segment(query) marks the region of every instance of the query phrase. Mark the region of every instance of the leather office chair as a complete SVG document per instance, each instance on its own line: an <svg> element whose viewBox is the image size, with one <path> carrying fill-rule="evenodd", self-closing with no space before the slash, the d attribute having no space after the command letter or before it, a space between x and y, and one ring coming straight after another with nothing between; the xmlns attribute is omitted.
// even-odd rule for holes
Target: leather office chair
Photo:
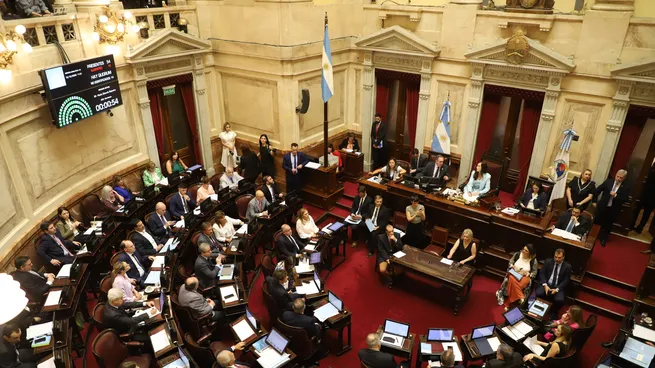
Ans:
<svg viewBox="0 0 655 368"><path fill-rule="evenodd" d="M216 362L216 357L219 352L230 349L235 342L232 340L224 340L212 342L207 346L205 346L208 340L204 340L200 342L194 339L190 334L186 333L184 336L184 345L197 363L198 363L200 367L212 367ZM240 355L240 351L234 351L235 357Z"/></svg>
<svg viewBox="0 0 655 368"><path fill-rule="evenodd" d="M198 189L200 188L200 184L194 184L196 185L189 186L187 193L191 199L195 202L196 201L197 193Z"/></svg>
<svg viewBox="0 0 655 368"><path fill-rule="evenodd" d="M360 360L360 368L370 368L370 367Z"/></svg>
<svg viewBox="0 0 655 368"><path fill-rule="evenodd" d="M236 205L239 218L243 221L246 221L246 218L247 206L254 196L250 194L244 194L235 199L235 203Z"/></svg>
<svg viewBox="0 0 655 368"><path fill-rule="evenodd" d="M92 324L96 327L98 331L102 331L106 329L106 327L104 323L104 314L105 304L104 302L101 302L97 303L92 312L91 321Z"/></svg>
<svg viewBox="0 0 655 368"><path fill-rule="evenodd" d="M167 210L170 209L170 199L175 195L179 193L177 191L173 193L167 195L164 202L165 202Z"/></svg>
<svg viewBox="0 0 655 368"><path fill-rule="evenodd" d="M130 356L128 350L128 345L133 346L138 346L142 344L135 342L125 343L120 340L115 330L111 329L107 329L99 333L92 343L92 351L100 368L118 368L124 362L134 362L140 367L150 367L153 361L153 357L149 354L144 354L137 356Z"/></svg>
<svg viewBox="0 0 655 368"><path fill-rule="evenodd" d="M437 255L442 255L445 251L448 246L448 229L434 225L431 240L431 244L426 247L424 251Z"/></svg>
<svg viewBox="0 0 655 368"><path fill-rule="evenodd" d="M276 326L282 334L290 339L289 347L297 356L301 361L305 361L311 358L318 350L318 342L316 338L310 338L306 330L302 328L287 325L278 318L276 322Z"/></svg>
<svg viewBox="0 0 655 368"><path fill-rule="evenodd" d="M264 282L264 284L262 288L263 300L269 314L269 320L271 323L271 325L278 319L282 312L278 309L277 302L273 298L269 292L268 283Z"/></svg>
<svg viewBox="0 0 655 368"><path fill-rule="evenodd" d="M557 358L548 358L544 360L542 364L538 365L539 368L567 368L574 367L576 356L577 351L575 347L571 346L565 356ZM534 363L529 363L533 365L534 367Z"/></svg>
<svg viewBox="0 0 655 368"><path fill-rule="evenodd" d="M426 161L426 165L429 162L434 161L437 155L442 155L440 156L444 157L444 163L449 166L451 166L452 162L452 159L450 155L433 151L429 151L428 161Z"/></svg>
<svg viewBox="0 0 655 368"><path fill-rule="evenodd" d="M406 231L407 223L407 218L405 213L397 211L394 211L393 222L394 227L403 231L404 232Z"/></svg>
<svg viewBox="0 0 655 368"><path fill-rule="evenodd" d="M595 314L591 314L587 319L584 327L581 327L573 331L571 338L571 347L577 349L577 351L581 351L583 347L594 330L596 326L597 322L597 317Z"/></svg>
<svg viewBox="0 0 655 368"><path fill-rule="evenodd" d="M221 174L217 174L213 175L210 179L210 183L216 192L220 189L220 179L222 175L222 172Z"/></svg>
<svg viewBox="0 0 655 368"><path fill-rule="evenodd" d="M547 202L549 202L552 192L553 187L556 183L553 182L549 180L543 179L537 177L529 176L526 187L525 186L524 192L534 184L532 183L537 183L541 185L543 191L546 195Z"/></svg>
<svg viewBox="0 0 655 368"><path fill-rule="evenodd" d="M197 231L192 235L191 240L191 241L194 246L198 246L198 240L201 232Z"/></svg>
<svg viewBox="0 0 655 368"><path fill-rule="evenodd" d="M124 251L120 251L114 254L113 254L110 260L110 265L112 269L116 262L117 262L120 255L125 253Z"/></svg>
<svg viewBox="0 0 655 368"><path fill-rule="evenodd" d="M410 169L410 162L403 160L396 160L396 163L401 167L408 173L409 173Z"/></svg>
<svg viewBox="0 0 655 368"><path fill-rule="evenodd" d="M94 193L90 193L85 196L80 202L82 213L82 222L87 225L96 217L105 217L109 215L109 211L107 207L103 204L98 195Z"/></svg>
<svg viewBox="0 0 655 368"><path fill-rule="evenodd" d="M270 248L272 251L272 257L276 257L280 254L279 253L277 249L277 242L278 238L282 235L282 230L279 230L275 232L272 238L272 242Z"/></svg>
<svg viewBox="0 0 655 368"><path fill-rule="evenodd" d="M151 213L147 213L144 217L144 223L148 229L148 230L152 231L152 229L150 229L148 225L151 217L155 212L149 212Z"/></svg>
<svg viewBox="0 0 655 368"><path fill-rule="evenodd" d="M184 307L180 305L177 297L177 293L172 292L170 296L172 307L179 322L179 324L185 328L185 332L189 333L195 339L200 339L205 335L211 332L214 324L211 320L212 313L210 313L199 318L195 318L188 307Z"/></svg>
<svg viewBox="0 0 655 368"><path fill-rule="evenodd" d="M275 270L275 264L273 261L272 255L270 254L265 254L262 258L260 264L265 277L269 276L273 276L272 275ZM264 282L266 282L265 279Z"/></svg>
<svg viewBox="0 0 655 368"><path fill-rule="evenodd" d="M102 278L102 279L99 284L99 288L101 292L101 295L99 299L103 301L107 300L107 295L108 291L112 288L114 277L110 272L110 274Z"/></svg>

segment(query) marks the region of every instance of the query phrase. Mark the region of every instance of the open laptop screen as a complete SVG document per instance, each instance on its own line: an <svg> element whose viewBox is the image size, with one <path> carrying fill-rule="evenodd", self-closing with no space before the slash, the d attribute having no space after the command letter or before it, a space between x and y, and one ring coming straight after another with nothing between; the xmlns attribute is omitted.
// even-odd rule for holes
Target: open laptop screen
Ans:
<svg viewBox="0 0 655 368"><path fill-rule="evenodd" d="M309 263L313 265L313 264L317 264L321 262L321 253L319 252L314 252L310 254L310 258Z"/></svg>
<svg viewBox="0 0 655 368"><path fill-rule="evenodd" d="M409 331L410 325L401 323L394 321L386 319L384 326L384 332L385 332L399 336L405 337L405 338L409 336Z"/></svg>
<svg viewBox="0 0 655 368"><path fill-rule="evenodd" d="M452 341L453 337L453 330L451 329L428 329L428 332L427 341Z"/></svg>
<svg viewBox="0 0 655 368"><path fill-rule="evenodd" d="M245 310L246 312L246 316L250 323L254 328L257 328L257 321L248 308L246 306Z"/></svg>
<svg viewBox="0 0 655 368"><path fill-rule="evenodd" d="M485 337L487 337L493 335L495 324L491 324L493 325L484 326L476 328L474 328L472 333L471 338L474 339Z"/></svg>
<svg viewBox="0 0 655 368"><path fill-rule="evenodd" d="M523 314L518 307L514 307L516 308L511 309L503 314L509 325L513 325L523 319Z"/></svg>
<svg viewBox="0 0 655 368"><path fill-rule="evenodd" d="M328 292L328 302L332 304L335 308L341 312L342 310L343 312L343 302L331 292Z"/></svg>
<svg viewBox="0 0 655 368"><path fill-rule="evenodd" d="M274 328L269 334L267 338L266 342L275 349L278 353L283 354L289 341L287 338L286 338Z"/></svg>
<svg viewBox="0 0 655 368"><path fill-rule="evenodd" d="M321 290L321 280L317 272L315 270L314 273L314 280L319 291Z"/></svg>

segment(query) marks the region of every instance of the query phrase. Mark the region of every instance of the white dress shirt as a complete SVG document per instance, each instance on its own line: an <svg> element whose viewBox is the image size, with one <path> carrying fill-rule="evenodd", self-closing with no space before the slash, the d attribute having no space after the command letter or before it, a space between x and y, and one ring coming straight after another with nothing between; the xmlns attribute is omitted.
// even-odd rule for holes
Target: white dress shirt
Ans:
<svg viewBox="0 0 655 368"><path fill-rule="evenodd" d="M308 239L312 237L312 235L318 233L319 229L316 225L313 219L310 214L308 222L303 223L301 219L297 219L296 228L298 234L301 239Z"/></svg>
<svg viewBox="0 0 655 368"><path fill-rule="evenodd" d="M225 216L226 222L224 226L222 226L218 223L215 223L212 227L215 237L221 242L225 242L227 238L233 238L236 233L235 225L239 226L243 224L242 220L234 219L228 216Z"/></svg>
<svg viewBox="0 0 655 368"><path fill-rule="evenodd" d="M154 249L156 250L157 246L157 244L155 240L148 232L144 230L144 231L140 232L136 231L144 237L149 241L153 248Z"/></svg>
<svg viewBox="0 0 655 368"><path fill-rule="evenodd" d="M126 253L131 259L133 263L136 267L138 271L140 276L142 276L145 274L145 270L143 269L141 263L133 256L135 255L126 252Z"/></svg>
<svg viewBox="0 0 655 368"><path fill-rule="evenodd" d="M533 192L530 200L529 201L527 206L526 207L530 209L535 209L534 205L534 201L538 196L538 194Z"/></svg>

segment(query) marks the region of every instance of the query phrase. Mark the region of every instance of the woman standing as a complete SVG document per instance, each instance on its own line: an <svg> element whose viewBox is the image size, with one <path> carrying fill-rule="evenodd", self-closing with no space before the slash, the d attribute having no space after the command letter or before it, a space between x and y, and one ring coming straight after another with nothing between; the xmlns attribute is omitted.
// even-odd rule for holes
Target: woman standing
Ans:
<svg viewBox="0 0 655 368"><path fill-rule="evenodd" d="M419 204L419 200L418 196L413 196L410 198L411 204L406 207L407 229L405 237L404 235L403 243L416 247L421 248L425 247L424 224L426 218L425 213L425 209L423 205Z"/></svg>
<svg viewBox="0 0 655 368"><path fill-rule="evenodd" d="M182 172L187 169L187 167L181 159L177 151L175 151L170 154L169 160L167 160L166 165L166 169L167 175L171 175L175 173L179 173Z"/></svg>
<svg viewBox="0 0 655 368"><path fill-rule="evenodd" d="M114 280L112 286L114 288L121 289L123 292L123 302L133 302L137 300L141 300L142 296L136 289L134 285L134 280L129 278L126 273L129 271L130 267L128 263L121 261L115 263L113 268L112 275L114 276Z"/></svg>
<svg viewBox="0 0 655 368"><path fill-rule="evenodd" d="M567 209L573 207L580 207L583 212L591 202L596 188L595 182L591 180L592 172L590 169L586 169L580 177L575 177L569 184L566 189Z"/></svg>
<svg viewBox="0 0 655 368"><path fill-rule="evenodd" d="M147 166L142 175L142 179L145 186L148 187L156 184L160 182L164 178L159 168L157 168L154 162L150 161Z"/></svg>
<svg viewBox="0 0 655 368"><path fill-rule="evenodd" d="M310 214L307 209L301 208L298 214L298 218L296 224L296 228L298 235L301 239L306 240L316 237L319 230Z"/></svg>
<svg viewBox="0 0 655 368"><path fill-rule="evenodd" d="M481 162L476 165L476 168L471 174L468 182L464 189L464 193L472 197L476 198L489 192L490 188L490 183L491 175L487 171L487 165L485 162Z"/></svg>
<svg viewBox="0 0 655 368"><path fill-rule="evenodd" d="M477 253L477 244L473 240L473 232L469 229L465 229L462 233L461 238L457 240L448 255L447 258L459 263L461 265L465 264L468 262L472 262L475 260Z"/></svg>
<svg viewBox="0 0 655 368"><path fill-rule="evenodd" d="M262 134L259 139L259 157L261 164L261 170L263 176L269 176L274 177L275 171L274 159L273 156L277 150L272 148L269 140L266 134Z"/></svg>
<svg viewBox="0 0 655 368"><path fill-rule="evenodd" d="M509 261L508 271L502 283L500 288L496 293L496 297L499 305L504 305L506 311L509 309L510 305L517 301L522 305L527 294L529 293L532 281L536 276L538 269L538 263L536 259L536 250L532 244L526 244L521 251L515 253Z"/></svg>
<svg viewBox="0 0 655 368"><path fill-rule="evenodd" d="M549 358L557 358L564 357L568 351L570 339L573 330L567 325L559 325L555 331L555 338L554 342L548 343L537 341L537 344L545 348L540 356L532 353L528 354L523 357L523 361L536 360L543 361Z"/></svg>
<svg viewBox="0 0 655 368"><path fill-rule="evenodd" d="M222 152L221 164L226 168L230 167L232 168L236 167L236 155L237 153L235 147L236 133L232 131L229 123L224 123L224 131L219 134L221 141L223 147Z"/></svg>
<svg viewBox="0 0 655 368"><path fill-rule="evenodd" d="M80 230L84 227L81 222L74 220L70 215L69 210L65 207L58 207L58 220L55 226L59 231L64 239L69 240L74 240L81 241L75 238L80 234Z"/></svg>

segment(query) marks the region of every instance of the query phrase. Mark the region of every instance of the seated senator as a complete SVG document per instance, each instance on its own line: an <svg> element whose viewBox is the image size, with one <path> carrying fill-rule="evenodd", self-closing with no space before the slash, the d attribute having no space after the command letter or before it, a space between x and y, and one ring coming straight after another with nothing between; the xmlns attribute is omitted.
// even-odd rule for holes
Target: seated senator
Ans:
<svg viewBox="0 0 655 368"><path fill-rule="evenodd" d="M113 179L113 187L114 191L120 195L123 199L124 203L130 200L134 195L138 195L140 193L130 191L130 189L126 187L125 180L120 176L116 175Z"/></svg>
<svg viewBox="0 0 655 368"><path fill-rule="evenodd" d="M504 344L500 344L497 349L495 358L489 359L486 364L486 368L519 368L523 365L523 361L522 357L520 353L514 351L511 346Z"/></svg>
<svg viewBox="0 0 655 368"><path fill-rule="evenodd" d="M238 188L239 181L243 180L243 177L234 171L233 167L228 167L220 178L219 183L220 181L220 189L228 187L233 190Z"/></svg>
<svg viewBox="0 0 655 368"><path fill-rule="evenodd" d="M403 244L399 233L395 232L393 225L387 224L384 229L384 234L380 234L378 237L378 248L377 261L380 272L384 275L389 275L388 269L390 262L390 257L395 253L403 249Z"/></svg>
<svg viewBox="0 0 655 368"><path fill-rule="evenodd" d="M33 270L33 264L29 257L25 256L17 256L14 262L16 270L11 275L13 279L19 282L21 288L26 294L30 301L39 302L44 301L44 296L49 290L55 279L55 275L51 273L41 273Z"/></svg>
<svg viewBox="0 0 655 368"><path fill-rule="evenodd" d="M526 191L519 200L519 204L520 208L526 208L534 210L545 211L547 204L547 197L543 190L542 186L537 182L533 182L532 184Z"/></svg>
<svg viewBox="0 0 655 368"><path fill-rule="evenodd" d="M183 161L179 156L178 152L175 151L170 154L168 161L167 159L165 166L166 168L166 175L177 174L182 172L188 168Z"/></svg>
<svg viewBox="0 0 655 368"><path fill-rule="evenodd" d="M346 149L344 150L360 151L360 147L358 141L355 137L354 133L348 133L347 137L340 143L338 148L341 150Z"/></svg>
<svg viewBox="0 0 655 368"><path fill-rule="evenodd" d="M435 181L443 184L450 180L449 167L445 162L445 158L441 155L437 154L433 161L428 162L424 167L421 173L422 177L433 178L431 181Z"/></svg>
<svg viewBox="0 0 655 368"><path fill-rule="evenodd" d="M555 225L551 226L549 230L556 228L581 236L588 232L590 225L588 221L585 217L581 216L581 209L578 207L572 207L571 210L564 213L559 217Z"/></svg>
<svg viewBox="0 0 655 368"><path fill-rule="evenodd" d="M479 162L476 167L475 171L472 171L467 184L464 189L464 193L469 196L476 197L476 198L485 194L490 191L490 183L491 175L487 171L487 164L484 162Z"/></svg>
<svg viewBox="0 0 655 368"><path fill-rule="evenodd" d="M288 224L283 224L281 227L281 233L278 237L276 241L276 246L278 253L283 257L299 257L302 253L304 247L304 243L294 234L291 228Z"/></svg>
<svg viewBox="0 0 655 368"><path fill-rule="evenodd" d="M394 180L398 179L407 172L406 170L399 166L394 158L390 158L387 165L373 171L369 174L372 176L379 174L381 174L384 179L390 180Z"/></svg>
<svg viewBox="0 0 655 368"><path fill-rule="evenodd" d="M0 367L5 368L37 368L36 357L33 352L33 349L28 346L23 348L21 345L21 337L23 333L21 328L21 324L14 320L13 320L1 325L0 326Z"/></svg>
<svg viewBox="0 0 655 368"><path fill-rule="evenodd" d="M469 229L465 229L462 233L461 237L455 243L448 254L447 258L452 260L456 262L461 265L468 263L472 264L474 262L477 255L477 245L473 239L473 232Z"/></svg>
<svg viewBox="0 0 655 368"><path fill-rule="evenodd" d="M545 348L541 355L537 355L533 353L528 354L523 357L523 361L543 361L547 358L558 357L556 358L564 357L568 351L572 330L569 326L564 324L556 327L555 334L556 337L554 341L549 343L538 341L536 343Z"/></svg>
<svg viewBox="0 0 655 368"><path fill-rule="evenodd" d="M140 254L131 240L125 240L120 243L120 248L125 253L118 255L118 261L126 262L130 266L126 273L129 278L136 280L136 285L140 290L145 288L144 282L147 276L147 271L149 270L151 262L154 260L154 256L149 256L147 257Z"/></svg>
<svg viewBox="0 0 655 368"><path fill-rule="evenodd" d="M394 356L388 353L380 351L381 347L380 336L375 333L369 333L366 338L367 348L362 349L358 352L358 356L361 362L363 362L368 368L409 368L409 362L396 363Z"/></svg>
<svg viewBox="0 0 655 368"><path fill-rule="evenodd" d="M118 334L133 333L137 331L139 323L150 319L147 312L133 318L134 312L131 310L139 309L146 307L151 308L150 313L154 314L157 311L152 301L123 302L123 291L119 289L113 288L108 291L108 300L105 305L104 314L104 325L108 328L114 329ZM147 333L136 333L133 340L150 342Z"/></svg>
<svg viewBox="0 0 655 368"><path fill-rule="evenodd" d="M185 214L191 212L195 208L196 204L188 195L187 192L188 187L186 183L180 183L178 186L178 193L172 196L169 203L171 216L175 219L183 219Z"/></svg>
<svg viewBox="0 0 655 368"><path fill-rule="evenodd" d="M162 174L160 169L156 167L154 162L150 161L147 166L142 175L142 179L145 187L147 187L158 184L158 183L165 178Z"/></svg>
<svg viewBox="0 0 655 368"><path fill-rule="evenodd" d="M123 197L118 194L111 186L107 185L102 188L100 198L101 201L109 211L109 212L113 212L117 210L125 201Z"/></svg>
<svg viewBox="0 0 655 368"><path fill-rule="evenodd" d="M552 341L555 337L555 331L558 326L563 324L567 325L574 331L579 328L585 327L585 324L583 316L583 311L581 307L577 305L571 305L567 310L561 317L560 319L552 322L551 326L552 326L551 330L544 335L544 339L547 341Z"/></svg>
<svg viewBox="0 0 655 368"><path fill-rule="evenodd" d="M80 221L77 221L71 217L70 212L66 207L59 207L57 212L58 214L58 220L55 226L60 233L64 239L72 241L72 240L76 240L82 242L83 235L79 232L85 228Z"/></svg>
<svg viewBox="0 0 655 368"><path fill-rule="evenodd" d="M205 243L200 243L198 246L198 252L199 254L195 261L194 268L195 274L198 280L201 289L206 289L215 286L217 282L217 279L220 269L217 265L221 265L222 260L222 256L212 257L212 254L210 245Z"/></svg>
<svg viewBox="0 0 655 368"><path fill-rule="evenodd" d="M298 213L298 218L296 222L296 230L300 238L305 241L309 239L314 238L318 236L319 229L316 225L313 218L309 213L307 209L301 208Z"/></svg>
<svg viewBox="0 0 655 368"><path fill-rule="evenodd" d="M428 160L427 157L416 148L414 148L410 162L410 173L413 174L422 172L422 171Z"/></svg>
<svg viewBox="0 0 655 368"><path fill-rule="evenodd" d="M267 216L269 212L265 209L269 206L269 202L266 199L263 191L257 190L254 198L248 203L246 215L247 222L260 216Z"/></svg>
<svg viewBox="0 0 655 368"><path fill-rule="evenodd" d="M262 186L262 190L268 202L272 203L278 200L283 200L285 195L279 188L275 183L274 177L268 175L263 177L263 181L264 185Z"/></svg>
<svg viewBox="0 0 655 368"><path fill-rule="evenodd" d="M163 240L156 237L147 229L142 221L138 219L133 219L130 224L131 224L134 231L131 237L134 244L139 253L144 256L155 255L163 248L166 238Z"/></svg>
<svg viewBox="0 0 655 368"><path fill-rule="evenodd" d="M536 252L535 247L531 244L526 244L521 251L515 253L509 261L508 270L502 283L500 288L496 293L496 297L499 305L505 305L505 310L509 310L510 305L518 301L521 305L529 294L532 281L536 277L538 269L538 262L536 258ZM513 270L520 277L518 277L508 271Z"/></svg>
<svg viewBox="0 0 655 368"><path fill-rule="evenodd" d="M554 252L554 257L546 259L539 273L538 282L535 292L537 297L548 300L552 302L551 310L554 316L555 316L565 301L565 290L570 281L571 275L571 265L564 260L565 256L565 251L560 248Z"/></svg>
<svg viewBox="0 0 655 368"><path fill-rule="evenodd" d="M160 239L164 240L172 236L172 232L171 228L177 221L173 221L169 213L166 209L166 205L162 202L158 202L155 207L155 212L150 217L148 221L148 226L152 234Z"/></svg>
<svg viewBox="0 0 655 368"><path fill-rule="evenodd" d="M122 261L117 261L114 265L112 272L114 279L111 287L122 290L123 294L123 298L124 302L128 302L141 301L142 297L141 293L138 292L135 287L136 283L136 279L132 279L126 274L130 269L129 263Z"/></svg>
<svg viewBox="0 0 655 368"><path fill-rule="evenodd" d="M72 264L74 259L74 252L80 248L81 244L80 242L67 240L63 238L61 234L56 228L54 224L47 222L42 222L39 227L44 233L40 239L37 248L37 254L43 261L58 267L65 264Z"/></svg>
<svg viewBox="0 0 655 368"><path fill-rule="evenodd" d="M212 225L210 222L202 222L201 225L201 231L197 240L197 244L203 244L201 243L209 244L211 248L212 257L218 256L222 254L226 251L225 245L216 237L215 237ZM224 255L221 260L225 259Z"/></svg>
<svg viewBox="0 0 655 368"><path fill-rule="evenodd" d="M442 354L440 358L441 366L444 368L465 368L462 364L455 365L455 357L454 353L452 349L446 349Z"/></svg>
<svg viewBox="0 0 655 368"><path fill-rule="evenodd" d="M190 277L185 280L184 285L181 285L178 291L178 301L181 307L189 308L194 318L200 318L211 313L211 320L216 322L221 320L225 317L225 313L221 309L221 303L215 300L209 298L205 298L198 290L199 282L196 277Z"/></svg>
<svg viewBox="0 0 655 368"><path fill-rule="evenodd" d="M252 367L248 364L243 362L237 361L234 353L237 351L242 351L245 347L245 342L240 342L228 349L220 351L216 356L216 360L221 368L247 368Z"/></svg>
<svg viewBox="0 0 655 368"><path fill-rule="evenodd" d="M300 294L292 293L289 286L290 278L285 270L275 270L272 276L267 276L266 279L271 297L275 300L280 311L288 311L292 310L292 304L294 300L304 297Z"/></svg>
<svg viewBox="0 0 655 368"><path fill-rule="evenodd" d="M238 219L234 219L226 215L225 215L223 211L217 211L215 215L215 222L212 227L214 235L219 242L230 242L235 237L237 229L234 227L243 225L243 221Z"/></svg>
<svg viewBox="0 0 655 368"><path fill-rule="evenodd" d="M305 315L305 310L306 306L304 298L298 298L293 301L292 306L292 310L287 310L282 313L281 318L282 322L290 326L304 329L310 338L319 338L321 333L320 322L315 316L311 316Z"/></svg>
<svg viewBox="0 0 655 368"><path fill-rule="evenodd" d="M207 176L203 176L201 179L201 185L198 189L196 193L196 200L197 204L201 203L212 195L216 194L216 193L213 187L210 182L210 180Z"/></svg>

